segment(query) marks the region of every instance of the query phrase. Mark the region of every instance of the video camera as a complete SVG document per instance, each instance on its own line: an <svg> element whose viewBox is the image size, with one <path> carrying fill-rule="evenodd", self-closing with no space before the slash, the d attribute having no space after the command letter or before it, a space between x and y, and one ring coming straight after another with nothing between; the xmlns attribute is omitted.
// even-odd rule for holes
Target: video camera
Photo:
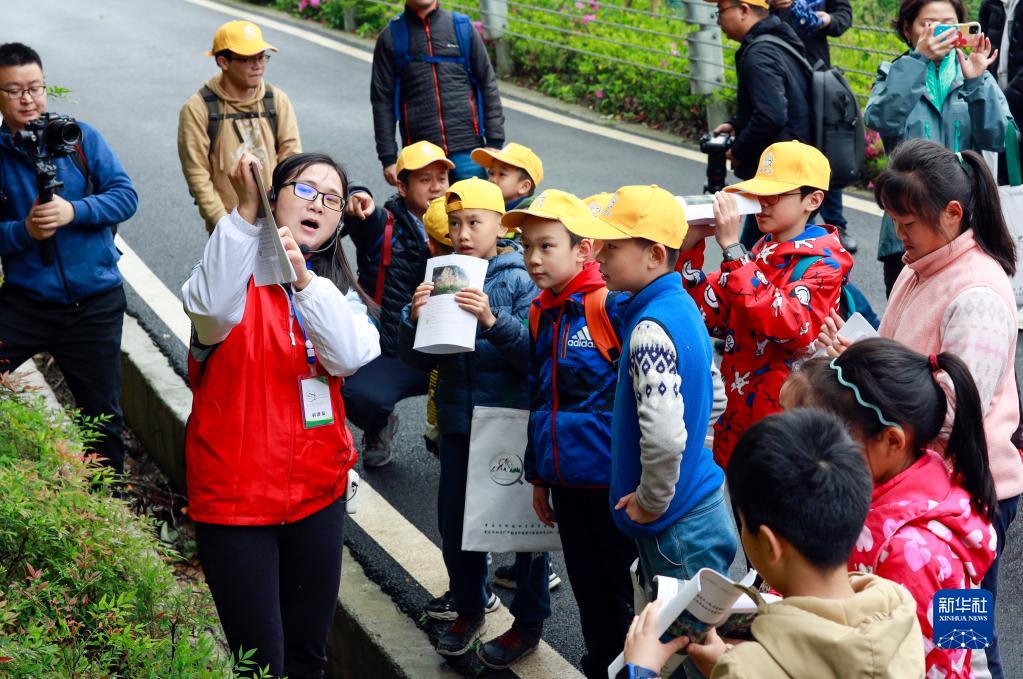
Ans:
<svg viewBox="0 0 1023 679"><path fill-rule="evenodd" d="M73 117L51 113L46 113L27 123L24 129L16 133L13 138L14 144L28 155L35 165L38 202L42 204L51 201L54 193L65 185L57 177L56 159L68 156L75 152L75 146L82 141L82 130ZM46 266L51 266L53 262L53 244L48 240L40 242L42 263Z"/></svg>
<svg viewBox="0 0 1023 679"><path fill-rule="evenodd" d="M703 188L704 193L712 194L721 190L726 186L727 174L727 163L726 154L734 142L734 137L726 133L720 133L716 134L708 132L700 138L700 150L708 156L707 173L707 182Z"/></svg>

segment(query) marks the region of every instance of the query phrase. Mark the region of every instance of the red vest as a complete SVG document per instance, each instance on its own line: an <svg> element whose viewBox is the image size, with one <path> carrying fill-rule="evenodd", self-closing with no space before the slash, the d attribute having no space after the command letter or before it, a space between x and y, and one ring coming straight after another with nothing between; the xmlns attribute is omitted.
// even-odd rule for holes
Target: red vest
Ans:
<svg viewBox="0 0 1023 679"><path fill-rule="evenodd" d="M193 395L192 412L186 428L186 473L190 516L194 521L234 525L265 525L295 522L318 511L344 495L348 473L358 457L348 428L341 394L342 378L329 376L334 424L306 430L300 399L300 378L310 373L299 323L291 321L288 296L279 286L255 287L250 279L243 319L203 363L189 356L189 374ZM319 375L328 375L318 362L314 365Z"/></svg>

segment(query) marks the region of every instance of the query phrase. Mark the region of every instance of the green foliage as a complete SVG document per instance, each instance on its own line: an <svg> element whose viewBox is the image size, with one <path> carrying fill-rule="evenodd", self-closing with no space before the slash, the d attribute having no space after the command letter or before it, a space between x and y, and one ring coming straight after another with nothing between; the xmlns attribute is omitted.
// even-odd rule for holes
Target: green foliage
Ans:
<svg viewBox="0 0 1023 679"><path fill-rule="evenodd" d="M230 668L207 630L216 628L216 618L205 589L190 592L179 585L164 558L151 526L110 495L111 476L90 459L82 458L83 442L90 440L93 423L54 418L45 411L41 402L27 402L0 384L0 544L0 675L18 677L162 677L227 676Z"/></svg>

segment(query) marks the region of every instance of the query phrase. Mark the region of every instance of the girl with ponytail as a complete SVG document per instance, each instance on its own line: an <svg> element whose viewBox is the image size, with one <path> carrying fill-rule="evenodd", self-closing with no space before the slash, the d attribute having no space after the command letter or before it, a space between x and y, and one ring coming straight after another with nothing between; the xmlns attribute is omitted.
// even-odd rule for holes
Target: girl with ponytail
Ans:
<svg viewBox="0 0 1023 679"><path fill-rule="evenodd" d="M998 500L994 521L1000 555L1023 488L1023 460L1012 438L1021 420L1014 366L1018 329L1015 299L1009 278L1017 268L1014 245L1003 218L996 182L979 154L967 150L958 155L933 142L909 139L898 146L875 185L875 201L894 221L896 231L905 248L906 267L898 277L878 331L881 337L893 339L924 355L956 354L968 368L979 394L990 467ZM836 355L848 345L835 337L842 320L835 315L826 320L819 340ZM998 558L981 584L986 590L997 593ZM990 666L994 667L998 657L997 640L986 650Z"/></svg>
<svg viewBox="0 0 1023 679"><path fill-rule="evenodd" d="M991 522L998 504L989 467L979 394L965 362L951 353L923 356L892 340L877 338L858 342L836 358L813 358L790 378L792 384L783 393L786 408L809 405L832 411L846 422L854 439L860 443L874 479L874 491L866 522L850 558L849 569L876 574L904 585L917 601L917 615L925 639L933 639L933 629L927 615L937 590L977 588L994 560L998 538ZM971 677L971 650L925 646L928 676Z"/></svg>

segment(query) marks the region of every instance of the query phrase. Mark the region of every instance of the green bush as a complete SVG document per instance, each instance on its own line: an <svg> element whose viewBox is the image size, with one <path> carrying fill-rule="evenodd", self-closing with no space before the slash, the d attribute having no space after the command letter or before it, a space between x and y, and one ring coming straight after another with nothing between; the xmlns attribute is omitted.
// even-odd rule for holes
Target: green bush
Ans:
<svg viewBox="0 0 1023 679"><path fill-rule="evenodd" d="M165 677L228 676L231 667L208 631L218 626L206 588L189 592L176 581L170 566L163 558L151 525L133 514L124 503L110 496L110 476L93 461L82 457L83 444L91 435L90 424L55 418L44 410L41 402L29 402L14 394L6 383L0 385L0 643L0 675L19 677Z"/></svg>

